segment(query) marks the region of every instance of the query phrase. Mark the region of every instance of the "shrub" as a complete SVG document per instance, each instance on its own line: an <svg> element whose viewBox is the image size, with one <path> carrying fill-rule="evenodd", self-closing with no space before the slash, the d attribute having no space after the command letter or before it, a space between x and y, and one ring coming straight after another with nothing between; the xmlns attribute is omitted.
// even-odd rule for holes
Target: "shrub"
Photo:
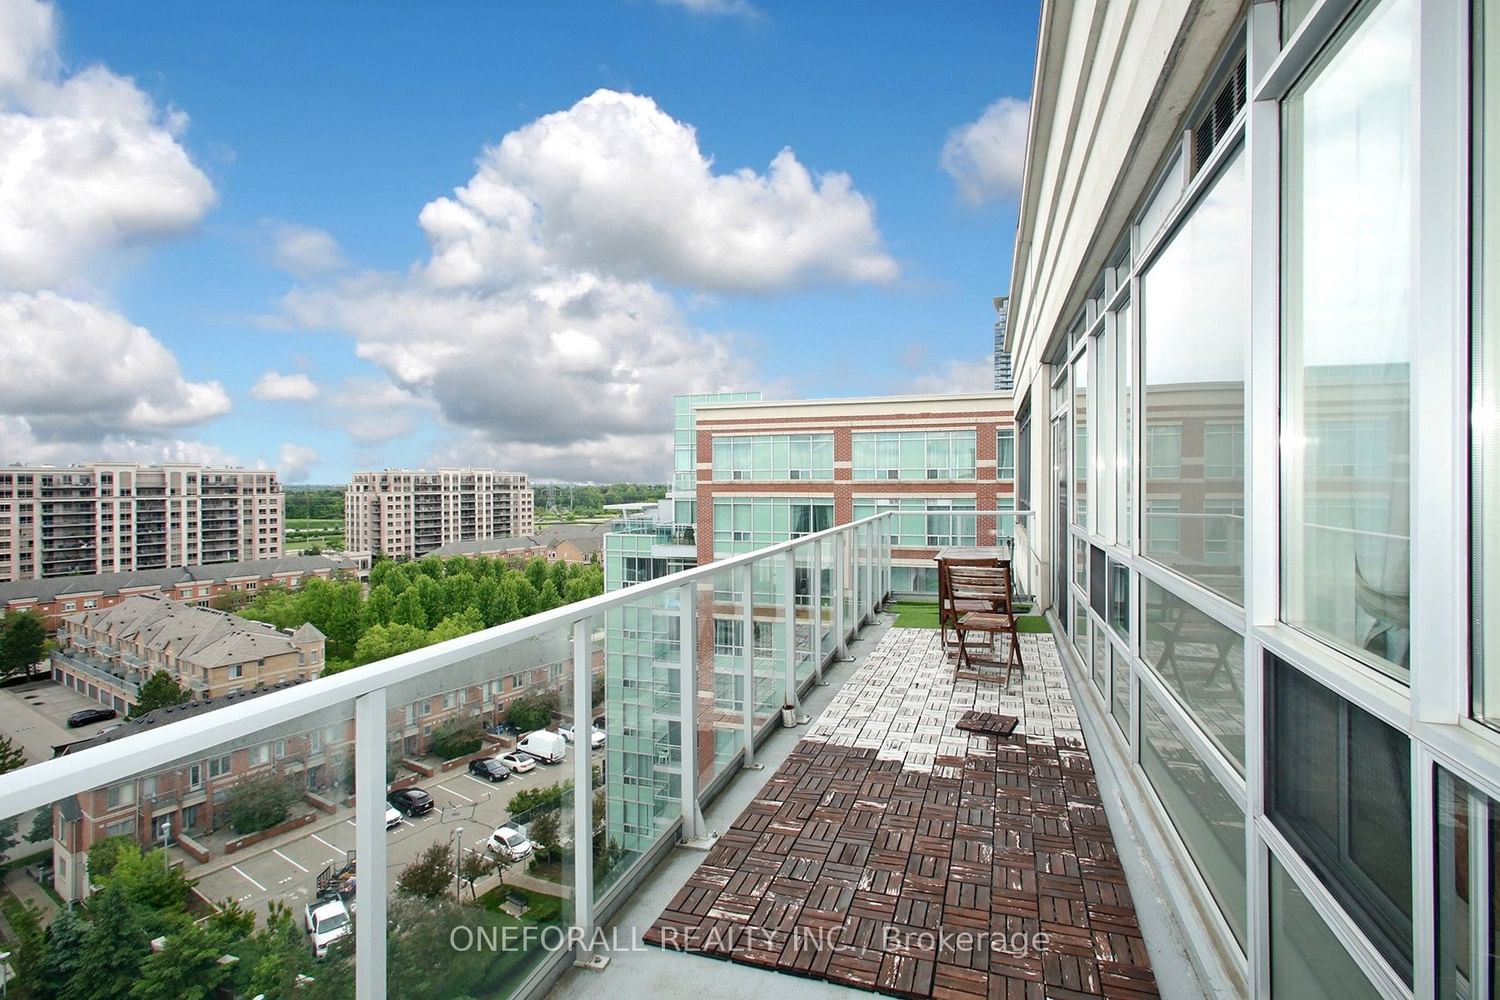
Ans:
<svg viewBox="0 0 1500 1000"><path fill-rule="evenodd" d="M450 760L475 753L484 745L481 735L483 730L478 718L445 721L433 732L431 742L431 752L443 760Z"/></svg>
<svg viewBox="0 0 1500 1000"><path fill-rule="evenodd" d="M227 802L230 828L243 836L273 827L285 821L296 797L290 789L274 776L268 775L240 782L231 790Z"/></svg>
<svg viewBox="0 0 1500 1000"><path fill-rule="evenodd" d="M537 695L527 695L516 698L510 705L507 714L507 719L521 734L544 728L550 721L559 704L558 694L553 691Z"/></svg>

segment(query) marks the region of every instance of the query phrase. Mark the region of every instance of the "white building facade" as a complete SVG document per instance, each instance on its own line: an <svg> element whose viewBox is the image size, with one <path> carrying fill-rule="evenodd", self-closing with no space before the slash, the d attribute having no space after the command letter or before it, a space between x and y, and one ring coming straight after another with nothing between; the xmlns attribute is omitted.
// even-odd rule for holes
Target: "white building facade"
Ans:
<svg viewBox="0 0 1500 1000"><path fill-rule="evenodd" d="M1129 4L1044 2L1009 310L1009 345L1015 358L1020 507L1035 514L1018 526L1041 600L1062 636L1091 749L1124 775L1123 810L1166 846L1161 868L1202 977L1228 997L1442 997L1495 995L1500 784L1500 582L1499 269L1483 257L1500 190L1500 14L1491 0L1306 0Z"/></svg>
<svg viewBox="0 0 1500 1000"><path fill-rule="evenodd" d="M350 551L384 555L396 559L417 559L443 545L480 539L501 538L533 534L535 526L533 496L528 475L487 469L445 468L434 471L416 470L389 470L355 473L345 495L345 545Z"/></svg>
<svg viewBox="0 0 1500 1000"><path fill-rule="evenodd" d="M276 472L176 464L156 466L103 463L77 466L9 466L0 468L0 582L72 575L145 570L277 558L281 557L284 496Z"/></svg>

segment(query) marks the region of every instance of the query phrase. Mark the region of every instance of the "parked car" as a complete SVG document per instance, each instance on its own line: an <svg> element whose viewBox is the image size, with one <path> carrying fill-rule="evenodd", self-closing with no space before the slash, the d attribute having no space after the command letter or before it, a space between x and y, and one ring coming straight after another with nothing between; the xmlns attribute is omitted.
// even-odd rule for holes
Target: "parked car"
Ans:
<svg viewBox="0 0 1500 1000"><path fill-rule="evenodd" d="M510 862L519 862L533 854L533 845L522 830L512 825L502 825L493 832L487 844L487 850Z"/></svg>
<svg viewBox="0 0 1500 1000"><path fill-rule="evenodd" d="M69 716L66 723L69 728L78 728L95 723L111 720L117 717L117 712L110 708L99 707L80 710Z"/></svg>
<svg viewBox="0 0 1500 1000"><path fill-rule="evenodd" d="M507 765L495 758L480 758L469 762L468 769L470 774L491 782L502 781L511 777L511 772Z"/></svg>
<svg viewBox="0 0 1500 1000"><path fill-rule="evenodd" d="M559 723L556 732L569 744L575 743L574 725L570 722Z"/></svg>
<svg viewBox="0 0 1500 1000"><path fill-rule="evenodd" d="M528 734L519 741L516 748L542 763L557 764L566 759L567 747L565 738L558 733L539 730Z"/></svg>
<svg viewBox="0 0 1500 1000"><path fill-rule="evenodd" d="M305 926L312 942L313 952L316 958L324 958L332 944L350 934L352 926L349 910L341 899L336 898L328 900L317 900L305 906Z"/></svg>
<svg viewBox="0 0 1500 1000"><path fill-rule="evenodd" d="M385 814L385 823L387 830L393 829L400 826L402 822L402 814L400 810L388 804Z"/></svg>
<svg viewBox="0 0 1500 1000"><path fill-rule="evenodd" d="M431 812L435 805L433 797L427 792L419 788L413 787L389 793L387 797L388 804L394 807L407 817L413 817Z"/></svg>
<svg viewBox="0 0 1500 1000"><path fill-rule="evenodd" d="M499 761L509 768L512 773L519 774L524 774L535 770L536 765L534 760L527 753L511 750L498 754L495 759Z"/></svg>
<svg viewBox="0 0 1500 1000"><path fill-rule="evenodd" d="M606 734L601 728L592 728L589 733L591 749L596 750L600 749L604 747L607 739Z"/></svg>

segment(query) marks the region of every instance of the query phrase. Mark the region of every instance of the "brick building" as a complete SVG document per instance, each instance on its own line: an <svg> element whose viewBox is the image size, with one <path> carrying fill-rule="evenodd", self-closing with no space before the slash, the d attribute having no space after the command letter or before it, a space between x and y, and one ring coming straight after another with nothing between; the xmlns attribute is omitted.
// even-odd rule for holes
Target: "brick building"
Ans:
<svg viewBox="0 0 1500 1000"><path fill-rule="evenodd" d="M434 471L398 469L355 473L345 495L345 536L347 549L401 559L417 559L449 543L532 534L534 527L534 499L527 475L485 469L447 468Z"/></svg>

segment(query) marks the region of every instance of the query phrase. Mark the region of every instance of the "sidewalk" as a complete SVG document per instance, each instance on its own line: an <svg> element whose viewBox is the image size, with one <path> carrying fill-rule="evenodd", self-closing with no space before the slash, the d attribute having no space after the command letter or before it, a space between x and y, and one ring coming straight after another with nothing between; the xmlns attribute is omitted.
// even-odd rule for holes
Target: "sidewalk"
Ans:
<svg viewBox="0 0 1500 1000"><path fill-rule="evenodd" d="M41 915L42 928L48 927L58 911L57 904L34 879L25 870L15 870L6 874L3 885L4 889L23 902L34 903Z"/></svg>

